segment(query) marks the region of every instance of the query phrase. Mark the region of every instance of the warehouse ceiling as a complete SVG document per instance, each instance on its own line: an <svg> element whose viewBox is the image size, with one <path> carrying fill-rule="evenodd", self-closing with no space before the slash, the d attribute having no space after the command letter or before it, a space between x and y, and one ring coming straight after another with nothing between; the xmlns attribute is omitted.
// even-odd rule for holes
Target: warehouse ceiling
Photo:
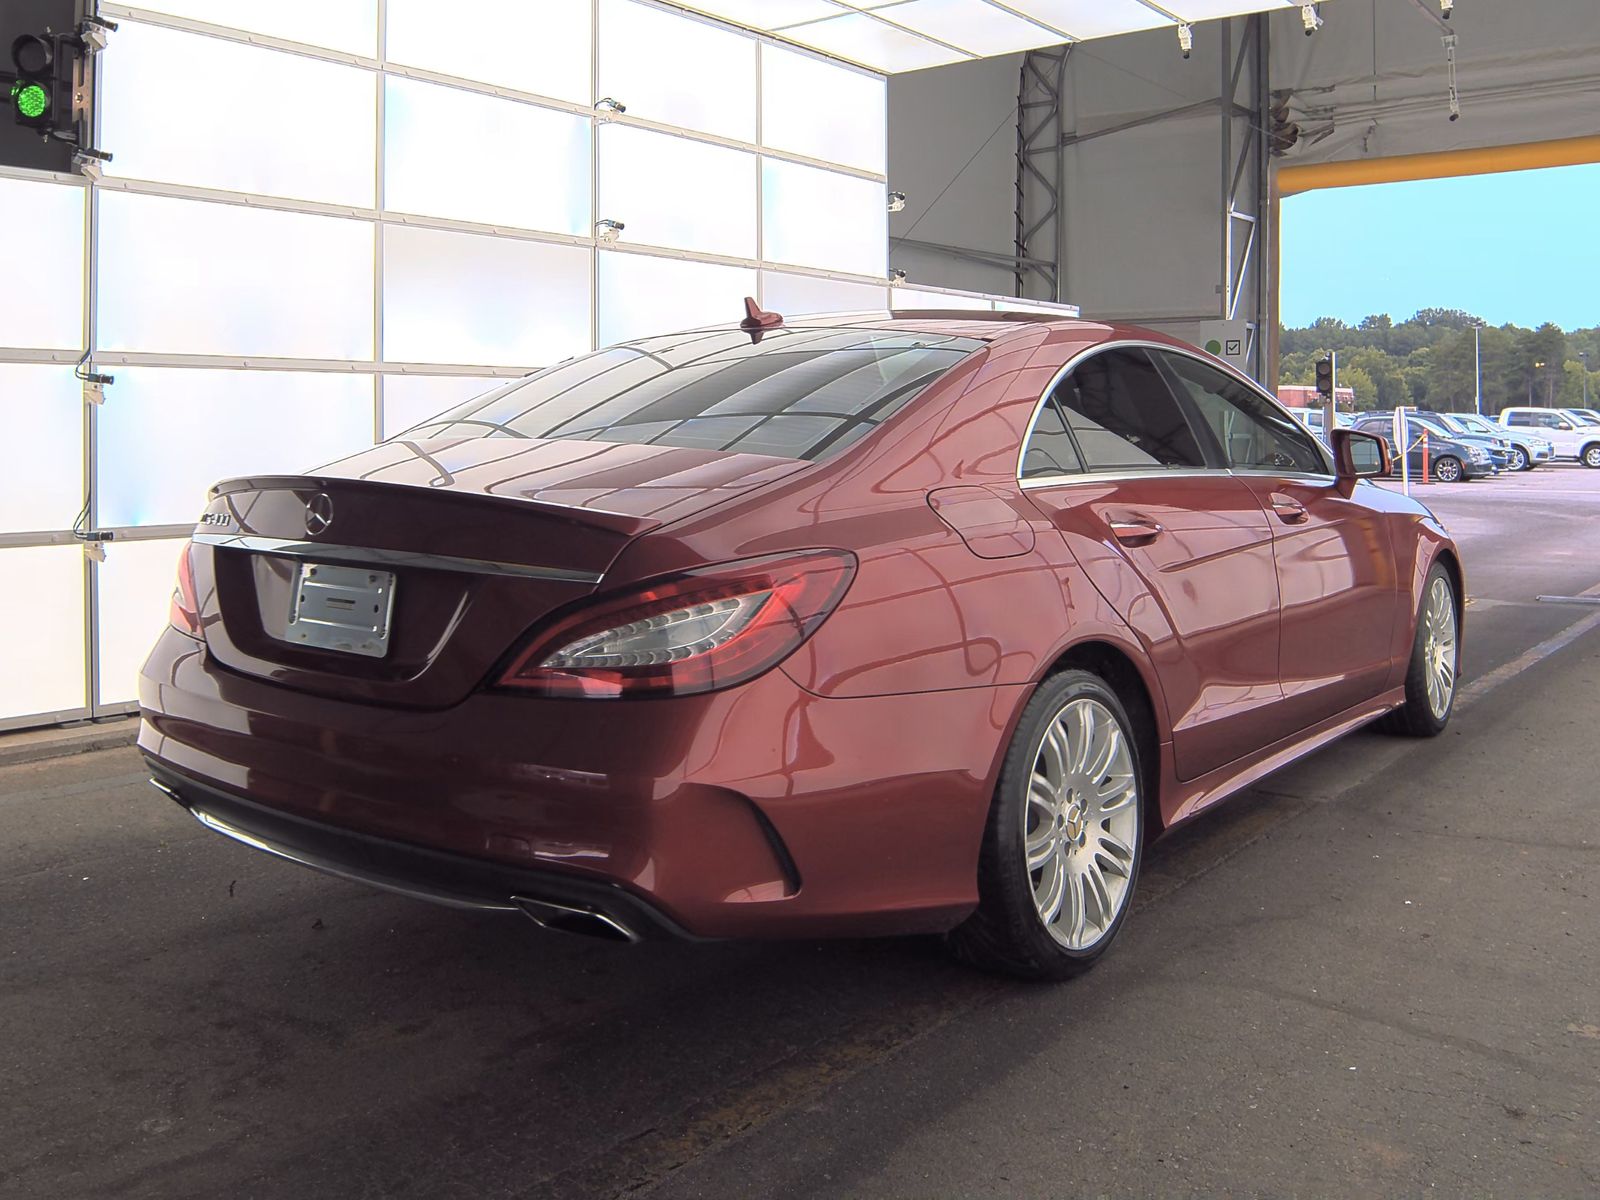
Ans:
<svg viewBox="0 0 1600 1200"><path fill-rule="evenodd" d="M1096 0L686 0L681 6L885 73L897 73L1006 54L1067 42L1080 41L1253 13L1300 7L1289 0Z"/></svg>

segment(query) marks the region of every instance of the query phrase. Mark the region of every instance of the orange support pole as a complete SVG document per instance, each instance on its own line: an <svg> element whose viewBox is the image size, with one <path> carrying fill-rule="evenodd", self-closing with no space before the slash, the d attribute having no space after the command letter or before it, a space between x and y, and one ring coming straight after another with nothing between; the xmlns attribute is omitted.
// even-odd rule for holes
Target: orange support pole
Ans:
<svg viewBox="0 0 1600 1200"><path fill-rule="evenodd" d="M1431 483L1430 456L1428 434L1425 429L1421 435L1422 462L1421 483Z"/></svg>

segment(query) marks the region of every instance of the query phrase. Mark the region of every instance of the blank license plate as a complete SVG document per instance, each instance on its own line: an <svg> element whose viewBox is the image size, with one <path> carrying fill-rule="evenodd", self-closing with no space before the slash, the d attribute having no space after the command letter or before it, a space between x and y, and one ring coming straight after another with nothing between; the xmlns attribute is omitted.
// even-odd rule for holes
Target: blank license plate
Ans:
<svg viewBox="0 0 1600 1200"><path fill-rule="evenodd" d="M381 658L387 653L395 589L395 576L390 572L366 568L304 562L297 564L286 632L286 640L311 647Z"/></svg>

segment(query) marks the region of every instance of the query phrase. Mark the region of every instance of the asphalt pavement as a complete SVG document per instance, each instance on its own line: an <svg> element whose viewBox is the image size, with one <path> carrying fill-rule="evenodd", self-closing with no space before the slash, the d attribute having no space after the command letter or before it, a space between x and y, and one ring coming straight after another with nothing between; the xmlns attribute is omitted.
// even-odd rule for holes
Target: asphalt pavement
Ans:
<svg viewBox="0 0 1600 1200"><path fill-rule="evenodd" d="M84 1197L884 1197L1128 1195L1600 1195L1600 809L1594 751L1600 726L1600 607L1536 600L1600 587L1600 472L1560 466L1502 480L1419 489L1464 545L1470 595L1462 708L1444 738L1418 743L1358 732L1154 846L1123 939L1095 972L1066 986L1023 985L960 970L934 940L622 947L541 933L526 922L436 909L300 870L216 838L150 789L130 749L0 769L0 1197Z"/></svg>

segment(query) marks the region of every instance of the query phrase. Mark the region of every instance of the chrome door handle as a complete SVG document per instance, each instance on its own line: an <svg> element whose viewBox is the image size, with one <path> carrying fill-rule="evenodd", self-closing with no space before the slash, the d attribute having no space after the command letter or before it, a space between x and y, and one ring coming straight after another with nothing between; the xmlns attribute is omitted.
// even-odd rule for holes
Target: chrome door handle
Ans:
<svg viewBox="0 0 1600 1200"><path fill-rule="evenodd" d="M1273 510L1282 521L1289 524L1296 524L1305 522L1309 515L1305 507L1300 503L1290 497L1279 494L1273 494L1270 498L1270 503Z"/></svg>
<svg viewBox="0 0 1600 1200"><path fill-rule="evenodd" d="M1144 519L1123 519L1109 521L1110 530L1118 540L1126 544L1141 544L1154 539L1164 532L1164 526L1157 522Z"/></svg>

